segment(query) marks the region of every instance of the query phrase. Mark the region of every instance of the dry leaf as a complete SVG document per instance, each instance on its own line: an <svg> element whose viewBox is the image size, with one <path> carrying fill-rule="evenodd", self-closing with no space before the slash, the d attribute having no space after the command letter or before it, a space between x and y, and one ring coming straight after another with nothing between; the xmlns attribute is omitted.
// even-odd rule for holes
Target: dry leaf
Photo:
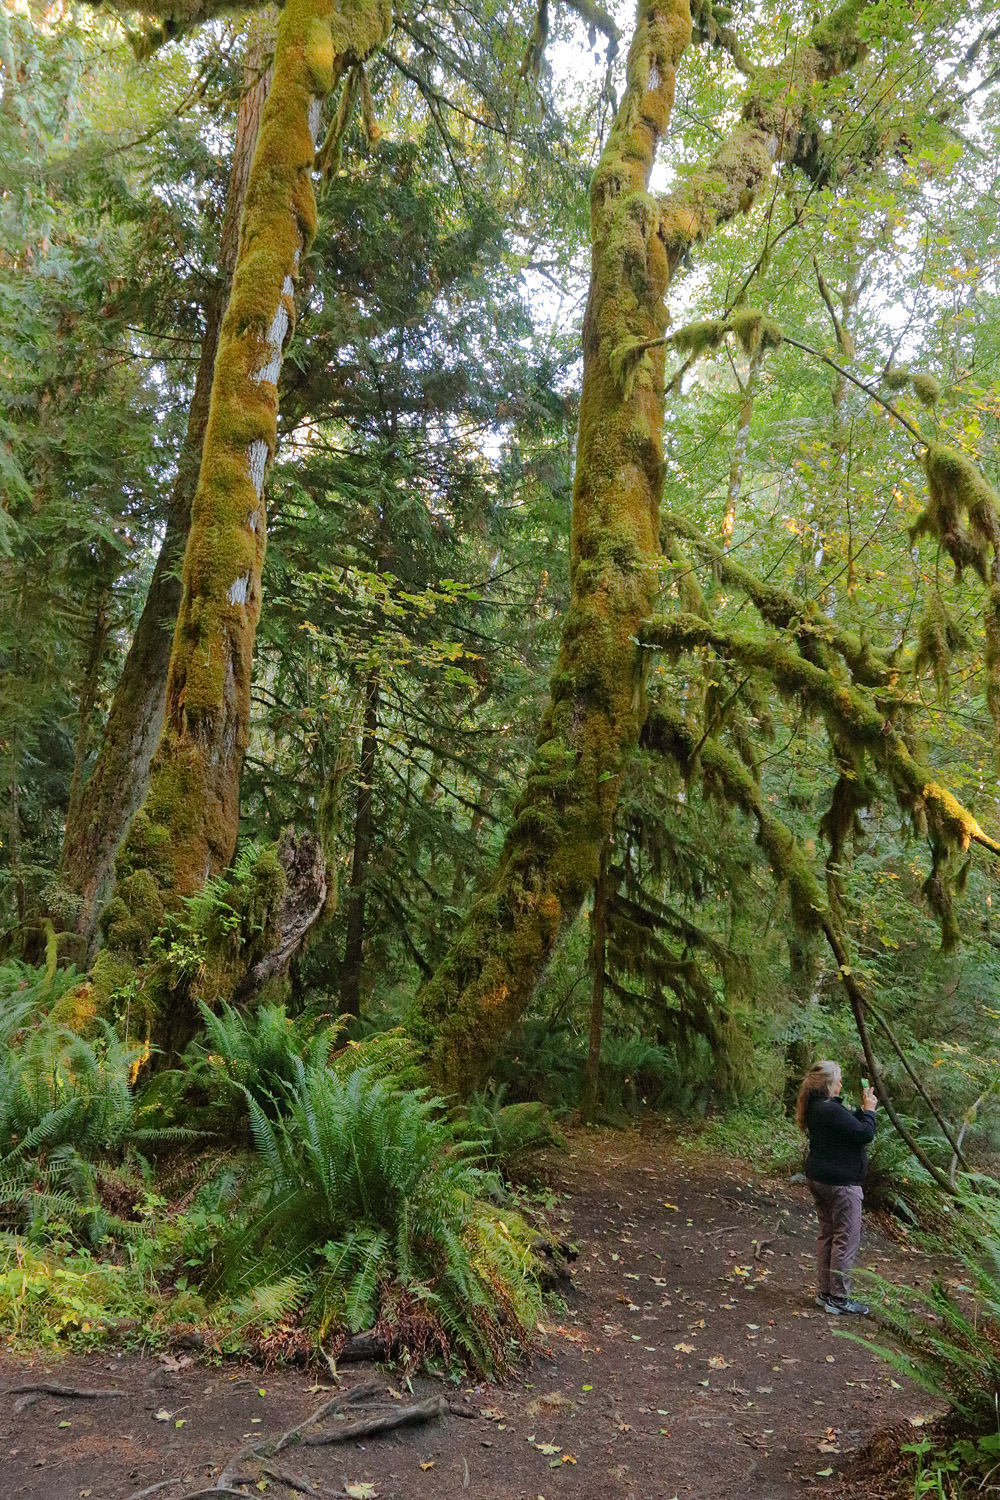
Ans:
<svg viewBox="0 0 1000 1500"><path fill-rule="evenodd" d="M428 1471L434 1467L436 1461L430 1460L431 1461L421 1462L419 1466L422 1471Z"/></svg>
<svg viewBox="0 0 1000 1500"><path fill-rule="evenodd" d="M367 1482L347 1482L343 1492L353 1500L374 1500L378 1493L374 1484Z"/></svg>
<svg viewBox="0 0 1000 1500"><path fill-rule="evenodd" d="M561 1456L561 1461L564 1463L569 1463L575 1465L578 1463L576 1456L569 1452L564 1452Z"/></svg>
<svg viewBox="0 0 1000 1500"><path fill-rule="evenodd" d="M696 1352L696 1346L685 1342L679 1342L673 1346L675 1351L687 1354L694 1352Z"/></svg>
<svg viewBox="0 0 1000 1500"><path fill-rule="evenodd" d="M839 1453L840 1449L838 1444L824 1441L817 1445L817 1451L824 1453Z"/></svg>
<svg viewBox="0 0 1000 1500"><path fill-rule="evenodd" d="M172 1416L171 1412L164 1408L162 1408L155 1413L154 1420L161 1422L165 1422L171 1420Z"/></svg>
<svg viewBox="0 0 1000 1500"><path fill-rule="evenodd" d="M499 1421L503 1419L505 1414L501 1409L495 1406L491 1406L481 1409L480 1414L483 1418Z"/></svg>
<svg viewBox="0 0 1000 1500"><path fill-rule="evenodd" d="M559 1445L545 1442L546 1443L535 1443L537 1450L546 1455L553 1455L559 1453L560 1449Z"/></svg>
<svg viewBox="0 0 1000 1500"><path fill-rule="evenodd" d="M729 1368L729 1363L722 1354L710 1357L707 1362L710 1368L718 1370Z"/></svg>

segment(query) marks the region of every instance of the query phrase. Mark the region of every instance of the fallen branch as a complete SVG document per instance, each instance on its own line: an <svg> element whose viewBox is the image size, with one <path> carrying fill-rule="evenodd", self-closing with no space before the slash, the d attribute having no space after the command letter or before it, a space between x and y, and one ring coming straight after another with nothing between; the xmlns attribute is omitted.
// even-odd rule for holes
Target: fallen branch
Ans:
<svg viewBox="0 0 1000 1500"><path fill-rule="evenodd" d="M315 1446L326 1445L363 1437L409 1425L425 1422L447 1413L449 1404L444 1396L438 1396L427 1401L396 1409L383 1415L345 1423L341 1427L329 1429L325 1432L304 1436L301 1440L304 1445Z"/></svg>
<svg viewBox="0 0 1000 1500"><path fill-rule="evenodd" d="M345 1392L341 1392L321 1406L307 1418L281 1435L271 1451L275 1455L299 1438L304 1429L314 1424L347 1405L354 1404L373 1395L382 1388L382 1382L373 1379Z"/></svg>
<svg viewBox="0 0 1000 1500"><path fill-rule="evenodd" d="M461 1406L456 1403L448 1402L448 1411L455 1416L468 1419L477 1419L479 1414L468 1408Z"/></svg>
<svg viewBox="0 0 1000 1500"><path fill-rule="evenodd" d="M51 1395L57 1397L80 1399L108 1399L125 1397L126 1392L115 1389L91 1389L66 1386L53 1382L39 1382L15 1386L7 1389L2 1394L8 1396L13 1396L36 1393Z"/></svg>

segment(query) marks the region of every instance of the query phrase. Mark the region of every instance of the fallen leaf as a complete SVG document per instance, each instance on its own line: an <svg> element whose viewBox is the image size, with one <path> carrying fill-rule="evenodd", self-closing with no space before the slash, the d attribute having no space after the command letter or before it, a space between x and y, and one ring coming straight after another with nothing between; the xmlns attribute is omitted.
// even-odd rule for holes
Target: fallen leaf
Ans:
<svg viewBox="0 0 1000 1500"><path fill-rule="evenodd" d="M500 1421L506 1415L501 1409L495 1406L489 1406L480 1410L480 1414L483 1418Z"/></svg>
<svg viewBox="0 0 1000 1500"><path fill-rule="evenodd" d="M708 1359L709 1368L721 1370L729 1367L730 1364L722 1354L713 1356Z"/></svg>
<svg viewBox="0 0 1000 1500"><path fill-rule="evenodd" d="M818 1477L830 1477L834 1473L832 1466L820 1471L816 1471Z"/></svg>
<svg viewBox="0 0 1000 1500"><path fill-rule="evenodd" d="M835 1362L835 1357L827 1355L826 1358L826 1362L831 1363Z"/></svg>
<svg viewBox="0 0 1000 1500"><path fill-rule="evenodd" d="M419 1466L422 1471L428 1471L434 1467L436 1461L430 1460L431 1461L421 1462Z"/></svg>
<svg viewBox="0 0 1000 1500"><path fill-rule="evenodd" d="M175 1428L178 1429L182 1428L185 1424L187 1419L182 1418L175 1420Z"/></svg>
<svg viewBox="0 0 1000 1500"><path fill-rule="evenodd" d="M161 1409L155 1413L154 1420L164 1422L171 1420L172 1416L172 1413L164 1408Z"/></svg>
<svg viewBox="0 0 1000 1500"><path fill-rule="evenodd" d="M817 1445L817 1451L824 1453L840 1453L840 1448L838 1444L824 1441Z"/></svg>
<svg viewBox="0 0 1000 1500"><path fill-rule="evenodd" d="M559 1445L545 1442L546 1443L536 1443L535 1446L539 1452L545 1455L551 1455L559 1453L560 1449Z"/></svg>
<svg viewBox="0 0 1000 1500"><path fill-rule="evenodd" d="M374 1484L367 1482L346 1482L344 1493L353 1500L374 1500L378 1493Z"/></svg>
<svg viewBox="0 0 1000 1500"><path fill-rule="evenodd" d="M258 1389L258 1393L259 1397L265 1397L267 1393L267 1389L262 1387Z"/></svg>
<svg viewBox="0 0 1000 1500"><path fill-rule="evenodd" d="M58 1423L59 1428L67 1428L71 1427L71 1422L67 1420L63 1420Z"/></svg>
<svg viewBox="0 0 1000 1500"><path fill-rule="evenodd" d="M696 1352L696 1346L682 1341L673 1346L675 1351L687 1354L694 1352Z"/></svg>
<svg viewBox="0 0 1000 1500"><path fill-rule="evenodd" d="M585 1384L581 1387L584 1392L588 1392L593 1390L593 1384Z"/></svg>
<svg viewBox="0 0 1000 1500"><path fill-rule="evenodd" d="M675 1204L665 1201L663 1205L664 1207L673 1211L679 1211L678 1206Z"/></svg>
<svg viewBox="0 0 1000 1500"><path fill-rule="evenodd" d="M569 1452L564 1452L561 1456L561 1463L569 1463L575 1465L578 1463L576 1456Z"/></svg>

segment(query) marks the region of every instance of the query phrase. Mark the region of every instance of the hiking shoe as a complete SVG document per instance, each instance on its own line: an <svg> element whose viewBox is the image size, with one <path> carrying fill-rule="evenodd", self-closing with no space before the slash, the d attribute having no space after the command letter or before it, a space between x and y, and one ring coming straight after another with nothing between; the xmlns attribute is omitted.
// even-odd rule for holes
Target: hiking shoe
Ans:
<svg viewBox="0 0 1000 1500"><path fill-rule="evenodd" d="M841 1315L846 1313L847 1309L842 1300L838 1300L831 1297L821 1297L817 1296L816 1302L828 1315Z"/></svg>
<svg viewBox="0 0 1000 1500"><path fill-rule="evenodd" d="M860 1301L849 1298L831 1297L826 1301L826 1312L837 1315L845 1315L868 1316L871 1310L868 1305Z"/></svg>
<svg viewBox="0 0 1000 1500"><path fill-rule="evenodd" d="M820 1294L817 1294L814 1299L816 1306L817 1306L825 1311L830 1300L829 1296L824 1296Z"/></svg>

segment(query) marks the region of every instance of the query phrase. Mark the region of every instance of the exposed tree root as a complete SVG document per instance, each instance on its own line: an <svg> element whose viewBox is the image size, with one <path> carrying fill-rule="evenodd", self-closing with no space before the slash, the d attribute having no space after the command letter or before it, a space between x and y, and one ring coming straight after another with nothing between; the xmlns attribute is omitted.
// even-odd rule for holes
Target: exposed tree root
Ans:
<svg viewBox="0 0 1000 1500"><path fill-rule="evenodd" d="M281 1435L270 1451L275 1455L298 1439L303 1430L348 1405L362 1401L375 1394L382 1388L382 1381L371 1380L349 1390L339 1393L321 1406L303 1421Z"/></svg>
<svg viewBox="0 0 1000 1500"><path fill-rule="evenodd" d="M302 1437L301 1441L304 1445L317 1446L332 1444L395 1429L402 1426L422 1423L446 1414L450 1408L445 1397L439 1396L425 1401L352 1422L346 1422L342 1426Z"/></svg>

